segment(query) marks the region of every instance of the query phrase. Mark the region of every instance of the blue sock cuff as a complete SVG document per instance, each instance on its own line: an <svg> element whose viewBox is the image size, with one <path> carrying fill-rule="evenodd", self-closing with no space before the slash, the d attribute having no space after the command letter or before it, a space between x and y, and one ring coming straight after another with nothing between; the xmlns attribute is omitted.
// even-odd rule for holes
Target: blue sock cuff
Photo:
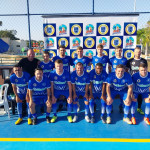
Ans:
<svg viewBox="0 0 150 150"><path fill-rule="evenodd" d="M146 106L150 107L150 103L146 103Z"/></svg>

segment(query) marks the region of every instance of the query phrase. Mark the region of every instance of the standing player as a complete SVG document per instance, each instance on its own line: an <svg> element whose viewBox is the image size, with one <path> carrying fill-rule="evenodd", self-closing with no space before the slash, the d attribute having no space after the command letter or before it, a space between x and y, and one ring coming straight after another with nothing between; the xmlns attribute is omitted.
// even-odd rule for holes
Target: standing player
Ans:
<svg viewBox="0 0 150 150"><path fill-rule="evenodd" d="M103 123L105 123L104 116L105 111L106 107L106 85L105 80L106 82L107 75L106 71L103 70L103 65L101 63L97 63L95 67L95 69L91 70L90 75L90 87L89 85L90 92L90 96L89 100L90 98L89 106L91 110L93 110L93 106L94 100L98 99L97 98L101 100L101 119ZM94 111L92 111L91 116L93 112ZM92 118L91 121L92 123ZM94 117L94 114L93 115Z"/></svg>
<svg viewBox="0 0 150 150"><path fill-rule="evenodd" d="M17 107L17 112L18 110L19 119L14 123L17 125L21 123L23 119L22 114L22 101L25 100L27 91L27 87L29 79L30 79L30 75L26 72L23 72L21 66L18 64L16 64L13 68L14 75L13 73L10 77L10 79L13 89L13 91L16 97ZM31 115L29 108L29 104L27 101L28 115L28 124L30 125L32 124Z"/></svg>
<svg viewBox="0 0 150 150"><path fill-rule="evenodd" d="M133 94L134 94L131 107L131 111L132 117L134 121L134 122L131 123L136 124L135 115L134 117L135 111L135 107L138 95L140 94L145 101L146 106L145 107L145 115L144 120L146 123L146 124L150 125L150 122L148 116L150 112L150 99L149 95L150 79L150 74L147 70L147 65L143 63L140 63L139 68L139 72L138 72L134 74L133 74L132 78L133 82Z"/></svg>
<svg viewBox="0 0 150 150"><path fill-rule="evenodd" d="M59 59L63 61L63 69L69 72L70 72L70 65L73 65L72 58L71 56L67 56L65 55L66 51L64 44L63 46L62 44L59 48L59 56L55 56L53 59L54 64L56 60Z"/></svg>
<svg viewBox="0 0 150 150"><path fill-rule="evenodd" d="M83 56L83 49L80 45L78 48L77 46L77 58L76 56L73 60L74 66L75 64L75 67L78 62L82 63L84 67L84 71L88 70L87 69L87 66L91 65L90 61L91 63L91 59L85 56Z"/></svg>
<svg viewBox="0 0 150 150"><path fill-rule="evenodd" d="M67 108L68 112L68 114L67 118L70 123L72 122L72 118L71 114L72 108L72 88L70 80L70 73L66 70L63 69L63 61L59 59L58 58L55 62L55 70L52 71L50 75L51 86L52 96L52 107L54 115L52 119L51 120L52 124L53 123L56 121L57 117L57 112L56 114L57 108L57 99L61 97L63 94L67 100L68 104Z"/></svg>
<svg viewBox="0 0 150 150"><path fill-rule="evenodd" d="M96 64L98 63L102 63L103 65L103 70L107 71L106 70L106 66L108 62L109 64L109 57L103 54L103 45L99 44L97 47L97 56L94 56L92 59L92 63L95 69Z"/></svg>
<svg viewBox="0 0 150 150"><path fill-rule="evenodd" d="M127 65L126 65L129 70L130 74L132 75L137 72L139 71L139 65L142 63L148 65L146 60L143 58L141 58L141 49L138 47L136 47L134 51L134 58L132 58L127 61ZM139 112L139 113L144 115L144 113L141 108L142 103L142 99L141 94L138 94L138 99L137 97L138 105L137 112Z"/></svg>
<svg viewBox="0 0 150 150"><path fill-rule="evenodd" d="M29 85L28 85L30 101L29 104L31 113L33 117L33 125L36 125L37 123L37 116L35 108L36 105L40 105L44 103L46 104L47 108L46 115L46 119L47 123L50 123L50 118L49 116L51 111L51 107L50 92L50 81L47 79L49 78L43 77L43 70L40 68L36 68L35 71L35 76L31 78L30 82L29 80Z"/></svg>
<svg viewBox="0 0 150 150"><path fill-rule="evenodd" d="M92 123L94 123L94 105L93 107L91 102L91 120L90 119L88 115L89 115L89 100L88 91L90 82L89 78L89 74L85 71L84 70L83 64L80 62L79 61L76 65L76 69L71 75L71 80L73 87L73 105L74 115L73 122L76 122L78 118L77 113L77 103L79 99L80 95L81 96L84 98L85 108L85 120L88 122L90 122L92 119Z"/></svg>
<svg viewBox="0 0 150 150"><path fill-rule="evenodd" d="M123 99L124 103L124 116L123 121L127 122L128 124L132 124L132 123L128 117L130 106L131 101L132 87L132 80L131 75L126 72L125 71L124 67L121 63L120 65L117 65L115 72L110 73L107 78L107 88L106 86L107 96L108 96L106 100L107 104L106 108L107 116L106 123L111 123L111 119L110 117L112 105L114 99L116 95L120 95L120 98Z"/></svg>
<svg viewBox="0 0 150 150"><path fill-rule="evenodd" d="M49 52L45 51L44 53L43 51L43 55L44 61L40 62L39 67L42 68L43 72L43 75L47 77L49 77L50 72L52 71L54 67L54 63L53 62L49 60L49 55L50 57Z"/></svg>

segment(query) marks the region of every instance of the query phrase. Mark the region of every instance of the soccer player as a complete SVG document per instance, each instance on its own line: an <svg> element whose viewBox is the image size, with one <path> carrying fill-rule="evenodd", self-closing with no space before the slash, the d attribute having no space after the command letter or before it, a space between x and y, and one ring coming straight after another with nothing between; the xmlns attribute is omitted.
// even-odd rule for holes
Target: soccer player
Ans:
<svg viewBox="0 0 150 150"><path fill-rule="evenodd" d="M43 55L44 61L40 62L39 67L42 68L43 72L43 75L47 77L49 77L50 72L52 71L54 67L54 63L53 62L49 60L49 55L50 57L49 52L45 51L44 53L43 51Z"/></svg>
<svg viewBox="0 0 150 150"><path fill-rule="evenodd" d="M87 66L91 65L90 61L91 63L91 59L85 56L83 56L83 49L80 45L78 48L77 46L77 58L76 56L73 60L74 66L75 64L75 67L78 62L82 63L84 67L84 71L88 70L87 69Z"/></svg>
<svg viewBox="0 0 150 150"><path fill-rule="evenodd" d="M134 117L135 111L135 107L138 95L141 94L143 100L144 98L145 102L145 105L146 103L145 110L145 115L144 120L146 124L150 125L150 122L148 116L150 112L150 99L149 95L150 79L150 74L147 70L147 65L143 63L140 63L139 68L139 72L138 72L134 74L133 74L132 78L133 82L133 93L134 95L132 101L131 107L131 111L132 117L134 121L133 124L136 124L135 115Z"/></svg>
<svg viewBox="0 0 150 150"><path fill-rule="evenodd" d="M89 115L89 98L88 94L90 81L89 76L89 74L85 71L84 70L83 64L80 62L79 61L76 65L76 69L71 75L71 80L73 88L73 107L74 115L73 122L76 122L78 118L77 113L77 107L78 109L77 103L79 99L80 95L81 96L84 98L85 108L85 120L88 122L90 122L90 119L88 115ZM92 120L94 120L94 114L93 114L94 112L94 108L91 109L91 112ZM90 106L92 107L92 105Z"/></svg>
<svg viewBox="0 0 150 150"><path fill-rule="evenodd" d="M103 70L103 65L101 63L97 63L95 67L95 69L91 70L90 75L90 87L89 85L90 93L90 97L89 106L92 111L91 115L94 116L93 108L94 100L98 99L97 98L101 100L101 119L103 123L105 123L104 116L104 115L106 108L106 83L105 83L107 76L107 74L105 70ZM92 120L91 118L91 122L95 122Z"/></svg>
<svg viewBox="0 0 150 150"><path fill-rule="evenodd" d="M108 62L109 64L109 57L103 54L103 45L99 44L97 47L97 56L94 56L92 59L92 63L95 69L96 64L98 63L102 63L103 65L103 70L107 71L106 70L106 66Z"/></svg>
<svg viewBox="0 0 150 150"><path fill-rule="evenodd" d="M59 56L55 56L53 59L54 64L56 60L59 59L63 61L63 69L69 72L70 72L70 64L72 66L73 65L72 58L71 56L67 56L65 55L66 51L65 46L64 45L60 45L59 50Z"/></svg>
<svg viewBox="0 0 150 150"><path fill-rule="evenodd" d="M63 61L59 59L58 58L55 62L55 70L53 70L50 74L51 87L52 95L52 107L54 115L51 120L52 124L53 123L56 121L57 117L57 99L61 97L63 95L67 99L68 107L67 105L68 114L67 118L70 123L72 122L72 118L71 114L72 108L72 87L70 79L70 73L66 70L63 69Z"/></svg>
<svg viewBox="0 0 150 150"><path fill-rule="evenodd" d="M120 64L121 65L117 65L115 72L110 73L107 78L107 87L106 85L107 97L106 101L107 105L106 107L107 117L106 122L107 124L111 123L111 117L110 117L112 105L114 99L116 95L120 95L120 98L123 99L124 103L124 116L123 121L127 122L128 124L132 124L132 123L128 117L128 115L129 111L131 102L132 86L132 79L130 75L126 71L125 73L124 65Z"/></svg>
<svg viewBox="0 0 150 150"><path fill-rule="evenodd" d="M18 64L16 64L13 68L13 72L15 73L10 76L10 80L12 85L14 94L15 94L17 105L17 109L19 117L17 121L14 123L17 125L21 123L23 119L22 114L22 101L25 100L27 92L28 83L30 78L30 76L27 72L23 72L22 69L22 67ZM28 117L28 124L30 125L32 124L31 115L29 108L29 104L27 101Z"/></svg>
<svg viewBox="0 0 150 150"><path fill-rule="evenodd" d="M36 68L35 71L35 76L31 78L31 81L30 79L28 87L29 91L29 96L30 100L29 104L31 113L33 117L33 119L32 124L35 125L37 124L37 116L35 106L38 105L38 106L44 103L45 103L47 107L46 114L46 119L47 123L50 123L50 117L49 117L51 110L51 106L50 91L50 87L51 87L49 79L45 77L43 77L43 70L40 68Z"/></svg>
<svg viewBox="0 0 150 150"><path fill-rule="evenodd" d="M126 65L129 70L130 74L132 75L137 72L139 71L139 65L142 63L148 65L146 60L143 58L141 58L141 49L138 47L136 47L134 51L134 58L132 58L127 61L127 65ZM138 105L137 112L144 115L144 113L141 108L142 103L142 99L141 94L138 94L138 99L137 97Z"/></svg>

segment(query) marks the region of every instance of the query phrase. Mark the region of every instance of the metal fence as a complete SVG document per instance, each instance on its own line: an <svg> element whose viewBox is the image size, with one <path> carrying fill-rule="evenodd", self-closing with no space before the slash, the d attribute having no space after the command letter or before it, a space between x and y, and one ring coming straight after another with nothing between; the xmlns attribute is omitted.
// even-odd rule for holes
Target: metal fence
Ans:
<svg viewBox="0 0 150 150"><path fill-rule="evenodd" d="M149 20L150 20L150 1L148 0L110 0L56 0L5 0L1 0L0 9L0 31L5 31L3 30L12 31L15 37L16 37L20 39L21 40L29 40L29 47L31 47L31 40L36 41L43 41L43 20L41 16L44 15L57 14L55 15L62 14L92 14L90 15L99 14L109 14L114 15L119 14L126 13L130 14L139 13L138 25L138 29L144 28ZM142 43L142 39L140 42Z"/></svg>

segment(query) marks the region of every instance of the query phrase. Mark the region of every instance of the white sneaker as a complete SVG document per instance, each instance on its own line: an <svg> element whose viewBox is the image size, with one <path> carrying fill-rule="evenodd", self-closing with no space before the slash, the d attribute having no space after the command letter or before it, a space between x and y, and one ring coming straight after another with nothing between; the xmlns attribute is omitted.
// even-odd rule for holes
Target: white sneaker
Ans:
<svg viewBox="0 0 150 150"><path fill-rule="evenodd" d="M111 117L107 117L106 119L106 123L109 124L111 123Z"/></svg>
<svg viewBox="0 0 150 150"><path fill-rule="evenodd" d="M73 122L77 122L78 118L78 116L76 114L73 119Z"/></svg>
<svg viewBox="0 0 150 150"><path fill-rule="evenodd" d="M77 107L77 112L80 112L80 106L79 102L77 102L78 108Z"/></svg>
<svg viewBox="0 0 150 150"><path fill-rule="evenodd" d="M85 116L85 118L86 122L90 122L90 120L89 116Z"/></svg>

